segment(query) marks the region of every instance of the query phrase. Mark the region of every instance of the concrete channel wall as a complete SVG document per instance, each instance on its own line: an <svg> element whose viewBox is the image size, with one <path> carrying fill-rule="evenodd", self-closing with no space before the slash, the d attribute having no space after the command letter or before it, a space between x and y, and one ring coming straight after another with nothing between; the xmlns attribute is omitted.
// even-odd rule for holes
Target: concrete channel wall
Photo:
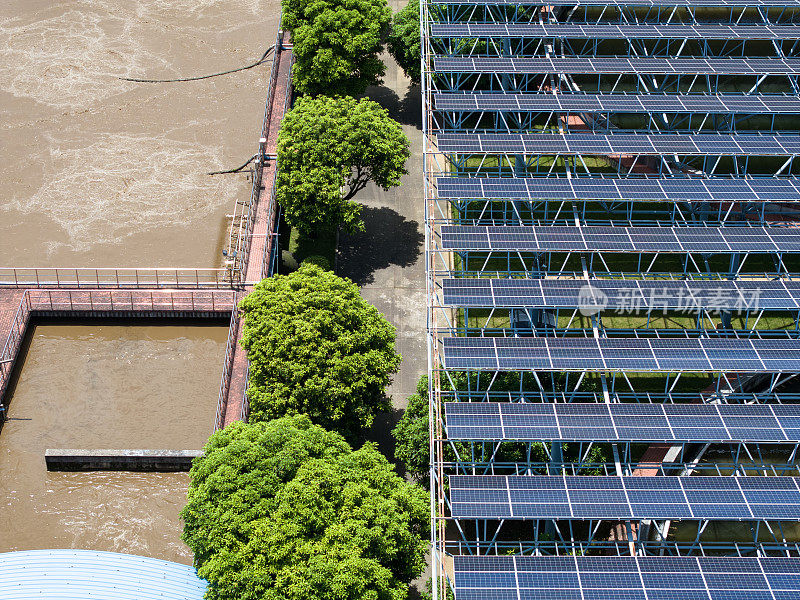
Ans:
<svg viewBox="0 0 800 600"><path fill-rule="evenodd" d="M2 403L19 351L22 346L32 316L71 318L161 318L166 319L189 318L229 318L237 303L236 290L78 290L6 289L0 288L0 423L2 419Z"/></svg>
<svg viewBox="0 0 800 600"><path fill-rule="evenodd" d="M48 471L122 471L167 472L188 471L194 459L202 455L202 450L152 450L130 449L99 449L95 450L73 449L47 449L45 453L45 460Z"/></svg>

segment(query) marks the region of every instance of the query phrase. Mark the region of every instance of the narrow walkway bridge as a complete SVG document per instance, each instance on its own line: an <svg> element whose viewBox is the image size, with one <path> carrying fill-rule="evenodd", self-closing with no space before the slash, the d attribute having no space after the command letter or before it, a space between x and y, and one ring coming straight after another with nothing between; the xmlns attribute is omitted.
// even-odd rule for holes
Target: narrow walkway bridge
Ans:
<svg viewBox="0 0 800 600"><path fill-rule="evenodd" d="M214 429L247 416L246 396L248 365L246 354L240 345L242 326L237 309L238 302L261 279L272 274L276 247L277 206L275 201L276 155L279 126L291 101L291 67L294 57L286 34L279 32L268 85L265 115L262 128L252 196L243 215L234 215L238 232L236 274L230 268L186 269L0 268L0 423L3 415L2 401L32 317L38 316L65 317L231 318L220 388Z"/></svg>
<svg viewBox="0 0 800 600"><path fill-rule="evenodd" d="M252 220L252 227L243 278L244 286L241 296L248 294L254 285L272 273L272 259L275 253L277 208L275 197L275 182L277 171L275 159L261 165L261 185ZM248 362L245 350L240 345L243 324L238 317L238 312L234 312L231 322L228 347L220 393L220 406L215 427L220 428L236 420L245 420L249 410L246 395L248 376ZM291 69L294 54L288 44L288 35L280 32L276 50L261 140L262 156L275 157L277 150L277 141L280 125L291 101Z"/></svg>

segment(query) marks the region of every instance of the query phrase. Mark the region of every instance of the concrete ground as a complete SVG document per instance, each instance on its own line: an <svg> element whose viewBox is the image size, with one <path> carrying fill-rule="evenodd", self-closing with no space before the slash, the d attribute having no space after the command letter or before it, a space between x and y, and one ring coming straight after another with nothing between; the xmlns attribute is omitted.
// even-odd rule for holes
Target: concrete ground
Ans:
<svg viewBox="0 0 800 600"><path fill-rule="evenodd" d="M422 129L420 86L412 86L402 70L387 52L382 58L387 67L383 85L369 88L366 95L386 108L392 117L400 122L411 145L411 156L405 165L409 173L403 177L401 186L385 191L371 184L354 198L363 206L362 213L366 231L358 234L344 234L340 236L337 257L337 274L350 278L360 286L364 298L378 308L397 329L396 349L404 359L387 393L391 397L393 412L377 419L369 438L377 441L390 459L394 455L390 430L399 419L407 403L407 397L415 392L418 378L427 371L427 353L425 337L426 311L424 248L424 207L422 177ZM406 5L406 0L390 0L389 4L394 12Z"/></svg>
<svg viewBox="0 0 800 600"><path fill-rule="evenodd" d="M422 165L422 112L420 86L412 86L402 70L389 54L385 53L382 58L387 68L382 86L368 88L366 95L386 108L394 119L400 122L410 142L411 156L406 164L408 174L403 177L401 186L385 191L371 184L354 198L363 206L362 213L366 231L358 234L341 234L337 254L337 274L350 278L358 284L365 299L374 305L397 329L396 349L404 359L387 392L391 399L392 412L377 417L367 438L378 443L382 452L392 461L394 454L394 442L391 431L407 405L407 397L415 393L418 380L427 370L423 176ZM410 598L418 598L431 574L429 564L422 576L412 583ZM388 0L393 13L405 6L407 0Z"/></svg>

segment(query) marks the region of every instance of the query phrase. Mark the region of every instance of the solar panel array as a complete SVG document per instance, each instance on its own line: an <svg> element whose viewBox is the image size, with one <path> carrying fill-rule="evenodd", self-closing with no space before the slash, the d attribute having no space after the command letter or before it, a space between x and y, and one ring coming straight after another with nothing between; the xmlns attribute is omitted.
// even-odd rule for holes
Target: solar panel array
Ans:
<svg viewBox="0 0 800 600"><path fill-rule="evenodd" d="M737 405L716 404L568 403L563 404L479 402L447 402L445 406L447 438L455 440L481 441L485 440L635 442L759 442L770 443L795 442L800 440L800 406L763 404Z"/></svg>
<svg viewBox="0 0 800 600"><path fill-rule="evenodd" d="M800 477L750 477L682 476L642 477L637 476L449 475L451 515L458 518L509 519L571 519L580 520L613 519L750 520L787 520L800 521Z"/></svg>
<svg viewBox="0 0 800 600"><path fill-rule="evenodd" d="M800 27L795 25L731 24L655 24L650 23L624 24L522 23L462 23L432 23L431 28L431 36L444 38L495 37L577 38L590 39L689 39L741 40L800 39Z"/></svg>
<svg viewBox="0 0 800 600"><path fill-rule="evenodd" d="M784 134L679 134L673 133L653 134L633 133L608 135L587 133L479 134L440 133L437 137L437 146L440 151L448 153L485 154L505 153L510 154L568 154L613 155L627 154L638 155L742 155L800 155L800 135Z"/></svg>
<svg viewBox="0 0 800 600"><path fill-rule="evenodd" d="M690 74L717 75L800 75L800 58L737 58L731 57L685 58L663 57L642 58L614 57L534 57L434 56L434 69L440 73L484 73L553 74L562 73L585 74Z"/></svg>
<svg viewBox="0 0 800 600"><path fill-rule="evenodd" d="M800 339L743 339L723 337L709 338L577 338L570 337L548 338L523 337L447 337L442 340L444 368L458 371L540 371L563 372L602 371L653 372L800 372Z"/></svg>
<svg viewBox="0 0 800 600"><path fill-rule="evenodd" d="M424 82L435 89L423 95L437 136L428 152L447 155L447 166L426 171L429 193L442 201L439 214L463 219L463 225L431 221L430 250L473 253L445 263L455 272L440 282L431 305L444 312L450 335L436 329L434 369L470 372L493 382L496 372L611 373L701 372L734 375L800 372L800 341L794 332L757 334L720 330L637 331L638 337L618 337L620 330L573 331L558 337L538 325L516 326L521 311L564 309L660 311L745 309L800 312L800 282L788 277L752 280L717 277L711 272L726 260L692 256L710 272L709 280L592 274L591 269L615 271L615 257L584 257L584 279L563 278L569 261L542 256L527 278L512 278L531 261L520 253L662 253L731 254L731 271L739 255L800 253L800 229L779 221L735 226L651 226L634 226L643 202L692 203L678 208L702 221L706 203L722 204L755 216L762 204L780 204L781 221L800 198L800 184L792 161L748 157L793 157L800 153L800 134L778 132L787 119L771 119L776 115L800 115L796 76L800 74L800 57L791 41L800 39L793 8L800 8L800 0L429 0L425 66L437 72ZM445 513L433 518L476 520L734 520L800 521L800 477L507 475L514 471L491 458L484 471L449 470L451 458L434 449L438 473L447 473ZM800 597L800 559L541 556L458 556L453 557L456 600L786 600ZM448 439L460 442L571 442L692 444L727 443L799 444L800 404L705 404L445 402L443 424ZM556 205L560 219L633 210L620 226L489 226L527 201L556 201L529 205L532 222L544 223ZM520 377L521 387L535 379L545 394L580 388L582 377ZM608 156L606 161L535 161L535 175L524 176L518 156ZM509 325L473 325L475 309L509 310ZM466 279L475 262L497 275L492 279ZM635 388L642 378L612 377L611 396L621 392L612 381L625 380ZM730 8L727 13L694 14L703 6ZM724 157L718 161L675 160L673 156ZM488 160L485 173L483 156L514 155L513 161ZM787 13L743 11L758 8L787 7ZM598 7L597 11L561 10L553 7ZM506 10L506 6L536 6L535 10ZM644 118L620 118L612 113L648 115ZM458 552L475 551L461 538ZM538 541L514 549L541 548ZM665 158L634 161L637 155Z"/></svg>
<svg viewBox="0 0 800 600"><path fill-rule="evenodd" d="M453 556L454 584L457 600L792 600L796 599L799 587L800 557L749 557L635 556L613 557L578 556Z"/></svg>
<svg viewBox="0 0 800 600"><path fill-rule="evenodd" d="M427 0L432 5L496 5L541 6L613 6L618 7L625 6L648 7L742 7L800 7L800 0L663 0L552 0Z"/></svg>
<svg viewBox="0 0 800 600"><path fill-rule="evenodd" d="M782 279L776 280L676 280L546 279L485 279L459 278L442 280L442 297L445 305L459 307L512 308L568 308L594 306L611 309L647 310L730 309L800 310L800 281Z"/></svg>
<svg viewBox="0 0 800 600"><path fill-rule="evenodd" d="M441 245L445 250L464 251L577 252L676 253L704 252L709 253L779 253L800 251L800 227L648 227L570 226L442 226L441 231Z"/></svg>
<svg viewBox="0 0 800 600"><path fill-rule="evenodd" d="M545 93L501 93L480 92L476 93L436 93L433 98L435 109L444 111L587 112L651 113L655 111L667 113L699 112L706 113L795 114L800 112L800 97L787 95L699 94L672 95L659 93L636 95L631 94Z"/></svg>
<svg viewBox="0 0 800 600"><path fill-rule="evenodd" d="M523 199L527 200L554 199L613 200L719 202L800 202L800 181L795 177L734 178L730 177L705 178L671 177L598 177L580 178L534 177L506 178L492 178L438 177L437 190L440 199Z"/></svg>

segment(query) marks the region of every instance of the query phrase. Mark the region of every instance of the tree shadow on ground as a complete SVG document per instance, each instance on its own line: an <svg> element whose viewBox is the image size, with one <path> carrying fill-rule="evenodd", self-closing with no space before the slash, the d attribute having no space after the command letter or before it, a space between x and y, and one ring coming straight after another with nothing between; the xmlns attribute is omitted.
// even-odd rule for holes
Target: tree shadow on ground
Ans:
<svg viewBox="0 0 800 600"><path fill-rule="evenodd" d="M337 256L337 274L351 279L359 286L374 283L374 271L392 266L408 267L417 261L421 253L424 236L417 221L407 219L392 209L385 207L362 207L361 215L365 226L365 232L347 233L340 234Z"/></svg>
<svg viewBox="0 0 800 600"><path fill-rule="evenodd" d="M408 596L409 600L421 600L423 597L421 590L413 583L409 587L409 594Z"/></svg>
<svg viewBox="0 0 800 600"><path fill-rule="evenodd" d="M393 408L386 412L381 412L376 414L372 426L365 433L363 442L372 442L376 444L382 454L386 457L388 461L394 465L399 474L403 475L403 470L394 457L395 451L396 441L392 435L392 431L402 417L404 410Z"/></svg>
<svg viewBox="0 0 800 600"><path fill-rule="evenodd" d="M422 115L421 86L412 84L407 90L405 96L401 99L395 91L385 86L373 86L368 88L364 96L376 102L388 111L390 116L402 124L413 126L422 130Z"/></svg>

